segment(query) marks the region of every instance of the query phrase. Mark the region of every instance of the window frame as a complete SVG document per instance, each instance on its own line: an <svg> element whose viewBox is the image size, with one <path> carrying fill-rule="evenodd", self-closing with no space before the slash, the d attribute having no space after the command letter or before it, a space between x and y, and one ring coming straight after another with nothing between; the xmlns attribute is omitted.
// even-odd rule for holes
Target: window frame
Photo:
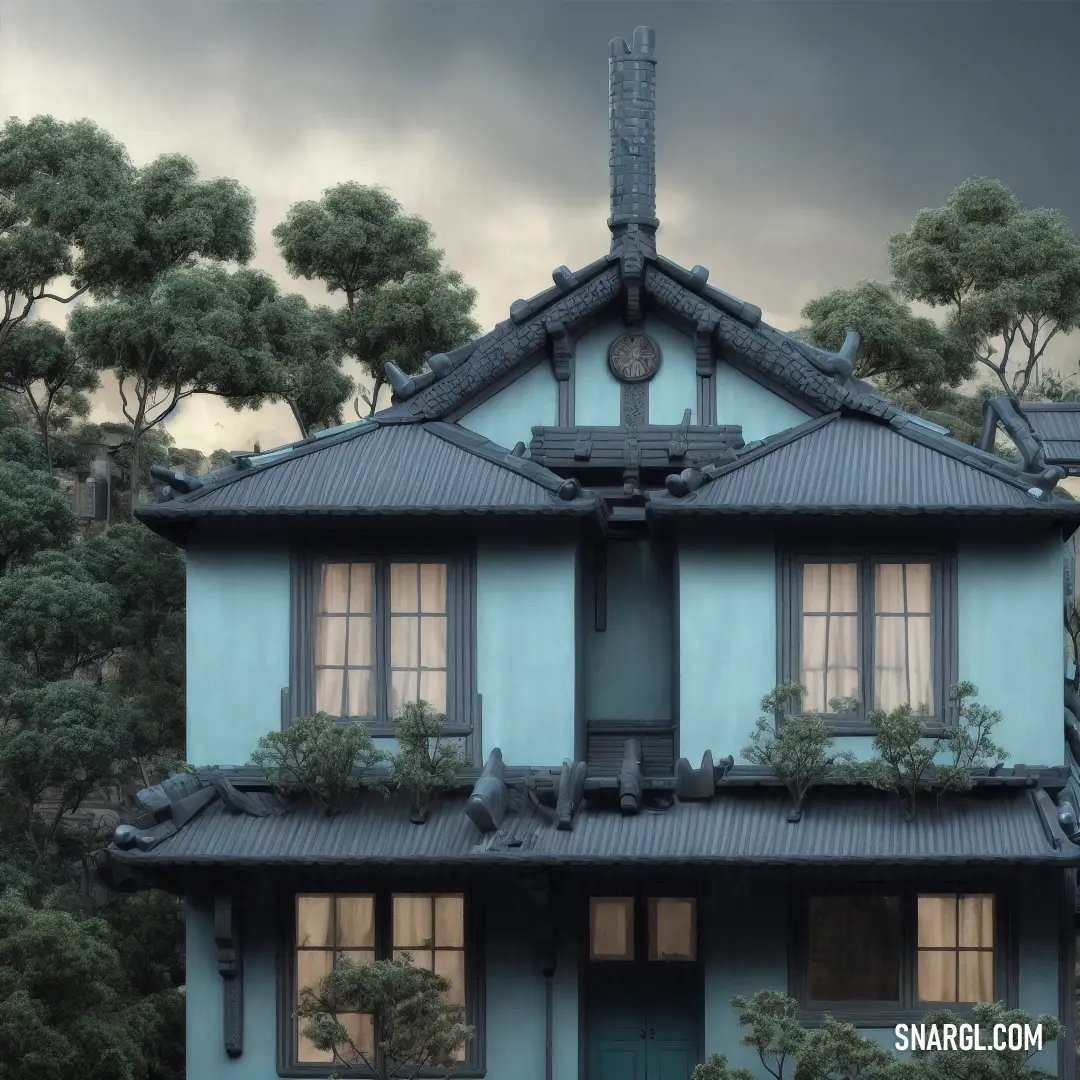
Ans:
<svg viewBox="0 0 1080 1080"><path fill-rule="evenodd" d="M686 882L681 888L678 883L652 882L645 886L631 886L598 878L584 891L580 927L583 945L580 958L583 972L596 972L641 967L701 972L704 968L704 952L702 944L703 908L704 893L696 883ZM692 926L694 959L651 957L653 927L651 913L652 901L665 899L693 901ZM632 957L593 957L592 952L593 910L595 900L621 899L632 901L631 939L633 951Z"/></svg>
<svg viewBox="0 0 1080 1080"><path fill-rule="evenodd" d="M877 734L867 718L873 703L874 623L874 568L881 563L929 563L931 567L931 657L933 668L934 713L927 720L927 736L943 735L957 724L957 708L949 693L958 678L957 603L956 549L924 546L894 549L862 544L844 545L796 545L778 550L777 577L777 683L801 682L802 610L803 567L808 563L829 562L854 562L858 564L858 632L860 675L860 707L855 713L829 714L834 735L864 736Z"/></svg>
<svg viewBox="0 0 1080 1080"><path fill-rule="evenodd" d="M484 921L483 900L479 893L461 882L442 885L416 880L395 883L333 882L317 881L283 890L278 902L280 926L277 972L277 1075L284 1078L327 1078L332 1072L343 1077L370 1077L373 1073L362 1068L351 1069L329 1063L302 1063L298 1061L298 1022L293 1019L297 994L296 954L297 950L297 898L302 895L375 895L375 959L392 957L392 895L463 895L465 909L464 932L466 1021L476 1029L468 1046L466 1060L453 1069L453 1076L463 1078L482 1078L486 1071L485 1013L486 1009L486 962L483 931ZM431 1068L419 1071L420 1078L443 1077L443 1070Z"/></svg>
<svg viewBox="0 0 1080 1080"><path fill-rule="evenodd" d="M1017 906L1014 888L999 882L950 880L889 881L885 879L873 882L828 883L806 882L791 886L789 896L788 994L799 1003L799 1019L812 1025L820 1023L826 1016L860 1027L891 1027L899 1023L916 1022L932 1011L946 1008L962 1016L970 1015L971 1003L945 1002L921 1002L917 1000L918 927L917 904L919 895L991 894L994 898L994 998L1015 1009L1018 1002L1018 965ZM899 895L901 912L900 939L900 999L896 1002L857 1001L823 1002L808 999L809 897L858 894Z"/></svg>
<svg viewBox="0 0 1080 1080"><path fill-rule="evenodd" d="M322 566L330 562L374 563L373 631L376 714L369 717L340 717L341 722L366 724L373 737L394 737L397 724L389 713L389 568L392 563L435 562L446 565L447 590L446 601L447 645L446 736L466 738L465 754L471 761L476 754L480 707L476 686L476 617L475 558L472 550L383 546L378 548L328 547L293 552L292 566L290 685L283 694L282 724L285 728L297 717L315 713L315 635Z"/></svg>

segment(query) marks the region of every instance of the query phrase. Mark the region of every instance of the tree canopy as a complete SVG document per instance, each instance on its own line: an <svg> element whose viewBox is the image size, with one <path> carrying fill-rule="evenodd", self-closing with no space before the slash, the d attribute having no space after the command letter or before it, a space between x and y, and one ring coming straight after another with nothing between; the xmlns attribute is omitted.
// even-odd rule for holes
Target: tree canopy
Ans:
<svg viewBox="0 0 1080 1080"><path fill-rule="evenodd" d="M382 188L346 183L327 189L319 200L296 203L272 232L291 275L324 282L329 294L341 293L346 301L339 328L342 343L374 383L370 397L362 391L369 413L376 412L380 390L386 384L385 365L392 362L407 374L417 373L431 355L463 344L480 331L471 317L476 291L466 286L459 273L443 268L443 252L433 247L432 227L420 217L405 215L399 203Z"/></svg>

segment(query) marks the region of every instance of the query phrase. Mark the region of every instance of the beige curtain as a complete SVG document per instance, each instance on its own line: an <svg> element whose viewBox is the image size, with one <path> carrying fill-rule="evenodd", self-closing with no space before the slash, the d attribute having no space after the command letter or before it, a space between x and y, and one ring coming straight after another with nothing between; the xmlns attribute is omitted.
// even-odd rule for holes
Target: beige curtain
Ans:
<svg viewBox="0 0 1080 1080"><path fill-rule="evenodd" d="M803 565L802 640L800 680L808 691L802 706L808 711L828 712L830 701L838 697L857 697L860 689L858 634L858 563L807 563Z"/></svg>
<svg viewBox="0 0 1080 1080"><path fill-rule="evenodd" d="M924 563L878 563L874 572L875 619L874 664L874 708L889 712L903 703L927 714L933 713L931 625L931 565Z"/></svg>

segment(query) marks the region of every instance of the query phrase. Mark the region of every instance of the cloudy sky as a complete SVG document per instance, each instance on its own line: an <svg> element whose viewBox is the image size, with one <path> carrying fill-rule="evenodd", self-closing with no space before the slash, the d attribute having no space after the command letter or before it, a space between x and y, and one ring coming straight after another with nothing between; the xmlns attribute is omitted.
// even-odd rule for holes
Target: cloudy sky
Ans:
<svg viewBox="0 0 1080 1080"><path fill-rule="evenodd" d="M256 264L314 301L326 298L317 284L289 280L270 234L290 205L345 179L385 185L407 208L431 221L448 260L479 290L478 317L486 328L503 318L512 300L546 288L555 265L585 265L607 249L607 41L645 22L656 29L658 58L658 206L661 250L684 265L703 263L717 286L760 306L773 324L792 329L806 300L833 288L885 274L885 239L971 174L998 177L1030 205L1058 207L1080 229L1080 64L1080 4L954 2L580 2L548 0L204 0L174 4L137 0L0 0L0 116L89 117L124 141L139 165L166 151L188 153L206 175L234 176L254 193L258 204ZM285 407L237 415L213 400L195 400L168 424L178 443L203 449L274 445L297 437ZM1075 369L1080 343L1075 335L1054 354L1058 367ZM115 393L105 389L97 405L97 418L117 418Z"/></svg>

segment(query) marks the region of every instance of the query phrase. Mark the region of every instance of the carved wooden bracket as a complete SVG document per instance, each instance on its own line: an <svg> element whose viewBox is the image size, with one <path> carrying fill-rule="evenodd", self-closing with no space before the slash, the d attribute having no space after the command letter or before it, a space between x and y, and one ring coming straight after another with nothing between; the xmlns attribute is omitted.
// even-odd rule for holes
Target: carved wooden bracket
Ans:
<svg viewBox="0 0 1080 1080"><path fill-rule="evenodd" d="M694 334L694 345L696 361L696 373L701 378L707 378L713 375L715 370L715 343L712 325L706 320L702 320L697 323Z"/></svg>
<svg viewBox="0 0 1080 1080"><path fill-rule="evenodd" d="M214 893L214 937L218 950L218 966L223 984L223 1035L225 1051L230 1058L240 1057L243 1049L243 988L242 953L239 936L238 913L234 897L230 891L221 890Z"/></svg>
<svg viewBox="0 0 1080 1080"><path fill-rule="evenodd" d="M561 320L550 320L545 323L553 372L558 381L563 382L570 379L572 372L575 353L574 341Z"/></svg>

